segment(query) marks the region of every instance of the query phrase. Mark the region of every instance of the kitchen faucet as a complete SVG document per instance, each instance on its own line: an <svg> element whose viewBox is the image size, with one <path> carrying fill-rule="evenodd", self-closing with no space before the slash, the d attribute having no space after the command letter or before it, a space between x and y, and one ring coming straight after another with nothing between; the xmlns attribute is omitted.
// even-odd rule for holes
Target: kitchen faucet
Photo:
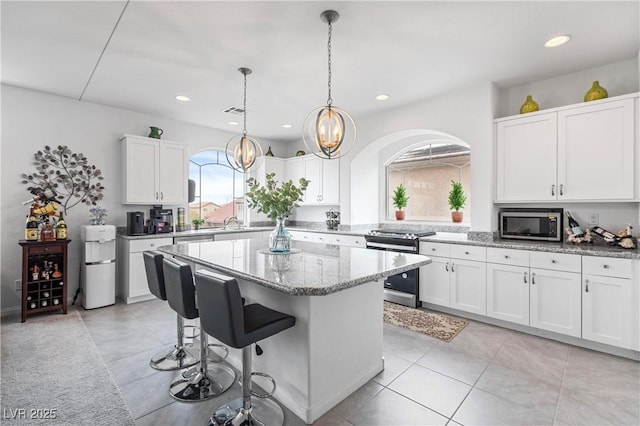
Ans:
<svg viewBox="0 0 640 426"><path fill-rule="evenodd" d="M223 227L224 229L233 222L235 222L237 226L238 224L239 226L238 219L236 216L229 216L231 217L226 217L223 221Z"/></svg>

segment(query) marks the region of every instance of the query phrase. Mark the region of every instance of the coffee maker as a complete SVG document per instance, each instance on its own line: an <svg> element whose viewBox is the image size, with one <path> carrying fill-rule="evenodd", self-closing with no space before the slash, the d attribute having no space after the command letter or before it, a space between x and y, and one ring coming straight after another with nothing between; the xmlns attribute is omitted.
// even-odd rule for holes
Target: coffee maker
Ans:
<svg viewBox="0 0 640 426"><path fill-rule="evenodd" d="M132 212L127 212L127 235L142 235L146 233L145 229L144 220L144 212L138 211Z"/></svg>
<svg viewBox="0 0 640 426"><path fill-rule="evenodd" d="M172 209L163 208L160 204L159 206L154 206L150 210L150 218L148 222L148 233L151 234L165 233L169 233L173 231L173 213Z"/></svg>

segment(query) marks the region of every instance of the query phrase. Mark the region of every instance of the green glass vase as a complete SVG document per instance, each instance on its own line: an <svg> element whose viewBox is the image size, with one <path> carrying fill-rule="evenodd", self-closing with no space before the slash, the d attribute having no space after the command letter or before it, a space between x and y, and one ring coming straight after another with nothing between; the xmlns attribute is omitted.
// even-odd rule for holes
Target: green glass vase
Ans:
<svg viewBox="0 0 640 426"><path fill-rule="evenodd" d="M605 98L607 98L608 94L607 90L599 85L599 81L593 81L592 86L586 93L584 97L584 102L587 102Z"/></svg>
<svg viewBox="0 0 640 426"><path fill-rule="evenodd" d="M523 114L538 111L539 109L539 105L533 100L531 95L527 95L527 97L525 101L522 105L520 109L520 113Z"/></svg>

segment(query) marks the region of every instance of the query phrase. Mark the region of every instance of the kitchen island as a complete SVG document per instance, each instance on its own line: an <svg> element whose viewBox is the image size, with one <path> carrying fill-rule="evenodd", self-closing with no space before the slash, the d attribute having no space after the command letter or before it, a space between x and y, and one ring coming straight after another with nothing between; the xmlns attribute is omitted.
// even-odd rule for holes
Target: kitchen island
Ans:
<svg viewBox="0 0 640 426"><path fill-rule="evenodd" d="M404 272L430 263L430 258L420 255L373 250L343 246L293 241L291 254L270 254L267 239L243 239L241 240L185 243L161 247L160 251L194 265L196 269L208 269L237 278L243 296L250 303L259 303L297 317L295 327L261 342L264 354L254 359L254 371L266 372L278 382L274 397L309 425L383 370L382 346L383 330L383 277ZM235 367L240 368L240 351L231 350L229 360Z"/></svg>

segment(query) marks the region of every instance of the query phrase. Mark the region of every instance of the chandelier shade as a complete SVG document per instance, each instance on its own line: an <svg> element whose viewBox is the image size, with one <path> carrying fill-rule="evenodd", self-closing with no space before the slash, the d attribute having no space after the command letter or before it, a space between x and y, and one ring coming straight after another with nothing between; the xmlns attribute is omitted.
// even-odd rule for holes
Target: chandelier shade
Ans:
<svg viewBox="0 0 640 426"><path fill-rule="evenodd" d="M240 172L247 172L254 167L258 167L263 157L263 152L260 143L254 138L247 135L246 122L247 110L246 106L247 92L247 75L252 73L251 69L243 67L238 69L244 76L243 113L243 117L244 121L242 135L238 135L231 138L228 142L225 149L228 163L234 169Z"/></svg>

